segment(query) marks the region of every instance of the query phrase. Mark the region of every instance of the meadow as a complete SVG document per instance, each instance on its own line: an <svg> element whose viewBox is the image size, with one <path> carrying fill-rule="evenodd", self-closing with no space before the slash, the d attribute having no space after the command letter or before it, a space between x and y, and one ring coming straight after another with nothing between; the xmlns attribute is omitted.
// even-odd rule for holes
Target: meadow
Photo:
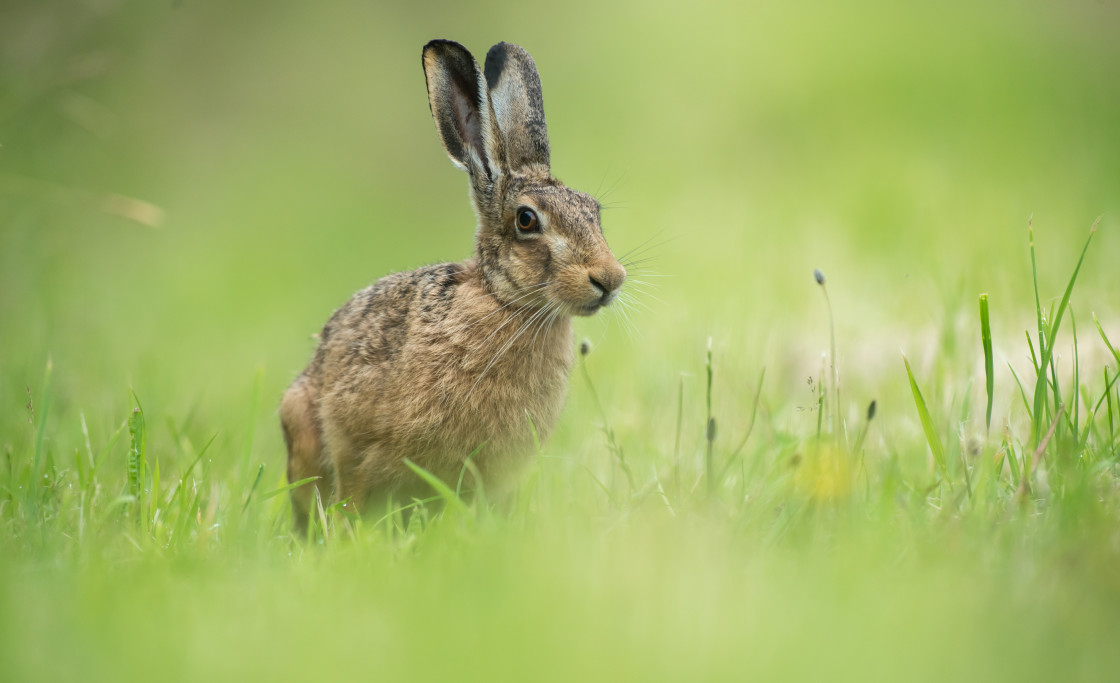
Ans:
<svg viewBox="0 0 1120 683"><path fill-rule="evenodd" d="M5 3L0 24L0 680L230 680L325 677L540 680L1106 680L1120 664L1120 221L1120 10L1111 3L636 3L247 3L87 1ZM541 70L555 175L602 200L604 232L616 253L636 261L624 302L576 325L590 352L578 358L559 428L535 453L516 496L502 503L445 490L359 519L328 503L316 512L309 541L292 537L277 404L314 349L312 335L350 294L387 273L470 256L474 232L465 176L446 161L428 111L419 49L434 37L454 38L479 55L500 39L524 45Z"/></svg>

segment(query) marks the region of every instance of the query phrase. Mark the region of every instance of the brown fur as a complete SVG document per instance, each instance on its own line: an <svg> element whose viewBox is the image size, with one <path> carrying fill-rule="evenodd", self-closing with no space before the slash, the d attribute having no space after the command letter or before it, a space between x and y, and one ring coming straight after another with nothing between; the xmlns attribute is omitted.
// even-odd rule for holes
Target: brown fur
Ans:
<svg viewBox="0 0 1120 683"><path fill-rule="evenodd" d="M298 527L305 521L317 487L324 502L349 499L361 510L374 497L415 495L424 491L405 459L454 484L471 452L487 489L504 488L514 480L520 464L533 445L530 421L542 439L552 431L562 407L572 360L571 315L591 315L616 297L626 275L603 239L596 200L570 189L551 176L540 84L532 58L521 48L501 42L487 54L485 81L471 54L455 42L433 41L424 47L423 60L432 112L444 147L454 163L470 174L472 200L478 220L475 259L389 275L354 295L325 324L312 362L285 393L280 411L288 453L289 481L319 475L320 481L292 491L293 508ZM528 233L517 228L518 214L527 207L536 213L539 231Z"/></svg>

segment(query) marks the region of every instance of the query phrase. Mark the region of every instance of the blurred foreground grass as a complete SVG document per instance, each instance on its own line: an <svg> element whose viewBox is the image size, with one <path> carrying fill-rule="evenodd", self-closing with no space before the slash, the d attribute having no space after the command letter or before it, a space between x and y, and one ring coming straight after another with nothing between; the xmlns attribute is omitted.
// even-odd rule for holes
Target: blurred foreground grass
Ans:
<svg viewBox="0 0 1120 683"><path fill-rule="evenodd" d="M352 676L573 678L1104 679L1115 670L1120 591L1117 473L1120 392L1097 405L1119 366L1092 322L1120 342L1117 216L1120 209L1120 15L1109 3L751 4L478 5L138 3L5 3L0 14L0 679L15 680ZM652 239L642 306L580 323L595 348L585 365L605 408L600 415L579 371L557 435L543 447L517 500L508 506L355 521L332 515L320 544L292 543L283 486L283 447L274 410L281 392L312 351L309 336L352 291L385 273L469 254L472 228L464 181L440 152L426 104L418 50L431 37L455 38L479 54L499 39L524 44L541 69L557 175L604 198L606 235L620 254ZM1051 325L1090 225L1103 214L1054 345L1054 377L1065 412L1023 496L1020 474L1059 409L1052 385L1038 419L1032 419L1035 374L1023 330L1041 355L1026 226L1033 213L1043 326ZM834 309L844 431L830 433L829 320L811 270L825 271ZM995 404L988 434L977 294L991 295ZM707 339L711 343L716 493L706 494ZM945 458L933 458L898 350L905 350ZM878 411L861 440L871 399Z"/></svg>

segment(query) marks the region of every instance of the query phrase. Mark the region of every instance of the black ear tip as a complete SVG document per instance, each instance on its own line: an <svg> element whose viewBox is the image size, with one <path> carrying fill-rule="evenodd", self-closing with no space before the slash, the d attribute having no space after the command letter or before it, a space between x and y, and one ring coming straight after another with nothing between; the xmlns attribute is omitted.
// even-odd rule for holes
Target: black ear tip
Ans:
<svg viewBox="0 0 1120 683"><path fill-rule="evenodd" d="M507 64L510 44L501 42L490 48L485 59L484 72L488 87L493 87L498 81Z"/></svg>
<svg viewBox="0 0 1120 683"><path fill-rule="evenodd" d="M486 62L493 60L503 63L511 57L516 56L528 56L528 53L518 45L503 41L492 46L487 53Z"/></svg>
<svg viewBox="0 0 1120 683"><path fill-rule="evenodd" d="M504 41L496 44L489 49L485 60L484 73L489 87L493 87L498 81L505 70L509 67L511 63L530 66L535 71L535 63L530 54L523 48L518 45Z"/></svg>
<svg viewBox="0 0 1120 683"><path fill-rule="evenodd" d="M422 55L426 56L430 53L435 53L447 57L453 56L458 58L469 57L470 53L464 46L457 42L445 39L435 39L426 43L422 51Z"/></svg>
<svg viewBox="0 0 1120 683"><path fill-rule="evenodd" d="M464 49L462 45L454 41L446 39L434 39L425 44L424 49L425 50L441 48L445 46Z"/></svg>

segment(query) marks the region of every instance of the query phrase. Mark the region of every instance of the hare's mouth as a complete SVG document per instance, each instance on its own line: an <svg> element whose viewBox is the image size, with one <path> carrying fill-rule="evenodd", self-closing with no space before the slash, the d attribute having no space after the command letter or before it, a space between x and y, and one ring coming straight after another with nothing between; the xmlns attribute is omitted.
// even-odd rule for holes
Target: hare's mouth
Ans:
<svg viewBox="0 0 1120 683"><path fill-rule="evenodd" d="M611 304L618 296L619 290L615 289L604 294L600 297L591 301L576 307L576 314L582 316L589 316L593 315L603 308Z"/></svg>
<svg viewBox="0 0 1120 683"><path fill-rule="evenodd" d="M597 313L605 304L600 301L597 301L592 303L577 307L576 314L582 316L591 316Z"/></svg>

